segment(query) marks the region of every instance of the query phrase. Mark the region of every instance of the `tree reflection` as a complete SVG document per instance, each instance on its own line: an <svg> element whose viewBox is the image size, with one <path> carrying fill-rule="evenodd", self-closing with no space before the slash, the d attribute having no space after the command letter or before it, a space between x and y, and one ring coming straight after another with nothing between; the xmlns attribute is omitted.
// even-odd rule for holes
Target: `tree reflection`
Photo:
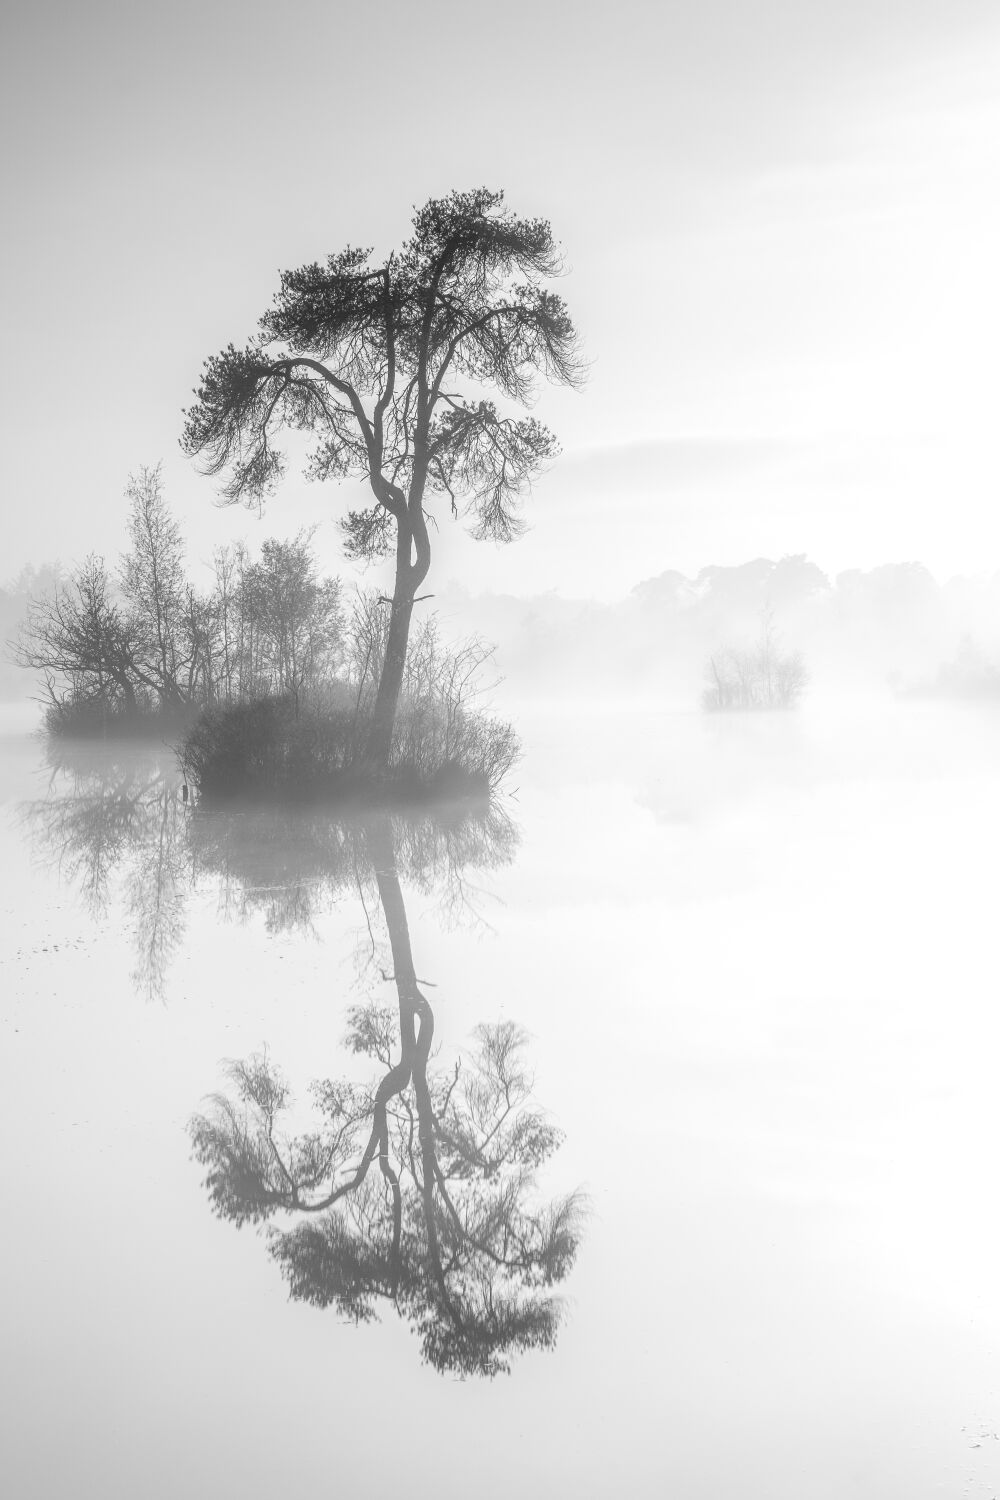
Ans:
<svg viewBox="0 0 1000 1500"><path fill-rule="evenodd" d="M108 916L114 892L121 890L135 954L132 982L149 997L162 997L165 972L184 935L190 864L181 778L170 751L142 753L133 746L72 746L50 741L47 746L48 795L21 807L22 822L37 849L79 890L89 914L98 919Z"/></svg>
<svg viewBox="0 0 1000 1500"><path fill-rule="evenodd" d="M92 917L105 918L119 896L135 948L134 982L148 997L163 997L168 966L184 940L188 897L198 885L216 881L222 916L242 922L260 914L271 933L308 927L343 894L357 891L365 903L376 891L363 817L321 808L270 810L251 808L215 814L191 807L182 796L182 778L170 750L142 752L133 745L76 746L48 743L49 794L21 807L22 823L39 853L76 887ZM481 921L472 875L510 863L519 838L516 826L501 806L446 805L391 817L389 830L406 880L434 899L445 922Z"/></svg>
<svg viewBox="0 0 1000 1500"><path fill-rule="evenodd" d="M543 1203L536 1196L535 1172L559 1145L560 1137L532 1102L523 1032L511 1022L477 1028L471 1054L447 1073L430 1067L435 1016L418 982L388 817L366 822L363 835L388 933L398 1005L395 1013L373 1005L351 1010L348 1046L380 1063L385 1072L370 1088L328 1079L311 1086L318 1124L297 1136L281 1132L290 1101L287 1086L265 1054L230 1065L228 1090L190 1123L195 1156L206 1168L205 1184L215 1213L238 1224L261 1224L280 1212L297 1220L290 1228L270 1228L269 1248L296 1299L336 1309L356 1321L371 1321L381 1300L392 1303L419 1335L423 1357L441 1371L492 1376L508 1369L513 1353L554 1344L562 1307L554 1291L575 1261L583 1210L579 1193Z"/></svg>
<svg viewBox="0 0 1000 1500"><path fill-rule="evenodd" d="M192 1140L215 1212L237 1224L267 1224L269 1245L294 1297L365 1322L390 1303L417 1333L423 1357L440 1371L495 1376L522 1350L553 1345L561 1318L558 1291L576 1257L583 1209L578 1193L543 1202L535 1178L562 1138L532 1101L524 1032L511 1022L477 1027L465 1058L449 1070L433 1065L434 1016L415 968L401 882L434 899L445 924L478 918L477 895L469 874L509 864L518 843L518 828L497 804L366 815L311 809L206 813L187 804L170 754L51 747L49 794L21 809L37 847L79 887L92 914L106 918L117 895L126 910L136 951L134 979L147 994L161 995L168 963L184 937L187 899L201 884L218 889L222 914L240 921L262 918L271 932L308 928L334 901L353 893L364 915L365 966L396 986L393 1011L369 1003L349 1010L348 1047L380 1068L369 1085L325 1079L311 1088L317 1123L298 1135L288 1129L290 1092L265 1054L230 1066L227 1091L191 1122Z"/></svg>
<svg viewBox="0 0 1000 1500"><path fill-rule="evenodd" d="M223 913L240 921L261 913L268 931L281 932L307 927L345 893L376 894L370 824L358 809L331 810L320 806L302 809L245 809L218 813L195 810L191 820L192 854L199 874L216 876ZM501 805L455 803L386 814L384 820L399 869L410 884L433 899L439 916L447 923L481 921L473 875L510 864L520 839L516 825Z"/></svg>

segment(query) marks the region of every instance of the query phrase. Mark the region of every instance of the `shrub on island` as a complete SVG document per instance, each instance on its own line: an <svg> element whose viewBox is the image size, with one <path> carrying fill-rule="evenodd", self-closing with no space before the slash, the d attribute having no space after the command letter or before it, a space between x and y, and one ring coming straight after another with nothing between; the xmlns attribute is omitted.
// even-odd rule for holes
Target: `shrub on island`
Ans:
<svg viewBox="0 0 1000 1500"><path fill-rule="evenodd" d="M379 768L366 761L367 715L346 702L346 690L321 703L296 706L289 697L267 698L205 711L185 737L179 753L185 776L202 801L235 800L361 799L374 794L387 801L487 799L516 762L521 751L513 726L488 714L463 708L450 711L438 702L402 703L398 712L388 766Z"/></svg>
<svg viewBox="0 0 1000 1500"><path fill-rule="evenodd" d="M166 705L156 702L126 701L108 694L92 695L82 692L65 694L46 705L43 724L45 734L52 739L109 740L125 739L170 740L189 728L198 712L197 706L190 704Z"/></svg>

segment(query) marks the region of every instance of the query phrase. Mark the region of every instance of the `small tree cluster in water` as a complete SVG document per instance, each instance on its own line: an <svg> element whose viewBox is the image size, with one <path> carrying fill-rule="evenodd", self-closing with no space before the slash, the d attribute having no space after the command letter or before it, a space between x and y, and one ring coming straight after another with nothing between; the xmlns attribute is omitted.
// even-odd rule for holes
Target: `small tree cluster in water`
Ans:
<svg viewBox="0 0 1000 1500"><path fill-rule="evenodd" d="M102 558L91 557L50 592L34 600L17 649L21 663L42 673L48 699L47 725L51 733L110 735L181 725L188 732L182 757L189 780L205 795L318 793L345 788L362 759L387 641L389 612L385 601L370 591L346 609L338 580L320 577L309 531L288 541L266 540L255 563L242 543L216 550L212 589L202 594L184 576L182 535L165 502L158 470L144 470L130 484L129 547L115 576ZM477 639L447 648L432 616L414 628L388 762L380 779L405 795L424 791L488 793L517 760L518 744L512 727L472 707L493 652Z"/></svg>
<svg viewBox="0 0 1000 1500"><path fill-rule="evenodd" d="M747 649L729 648L711 657L706 670L708 684L703 694L703 707L709 711L735 711L789 709L796 706L808 681L808 673L800 653L783 651L779 648L771 617L766 612L760 641L755 647Z"/></svg>

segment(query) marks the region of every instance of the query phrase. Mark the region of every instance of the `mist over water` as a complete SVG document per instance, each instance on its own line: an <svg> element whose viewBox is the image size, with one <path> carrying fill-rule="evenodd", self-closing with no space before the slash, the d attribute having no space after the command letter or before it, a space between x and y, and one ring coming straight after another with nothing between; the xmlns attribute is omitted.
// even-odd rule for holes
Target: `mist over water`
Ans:
<svg viewBox="0 0 1000 1500"><path fill-rule="evenodd" d="M4 542L0 622L0 1500L271 1500L288 1495L456 1500L993 1500L1000 1496L996 864L1000 838L1000 197L1000 11L995 0L784 0L481 7L204 5L97 4L12 7L0 50L5 291Z"/></svg>
<svg viewBox="0 0 1000 1500"><path fill-rule="evenodd" d="M372 1063L345 1047L352 1006L398 1007L396 952L363 834L324 814L212 816L183 803L171 756L114 747L54 756L7 716L2 755L4 963L0 1080L9 1140L3 1176L12 1230L3 1238L5 1451L13 1495L261 1494L280 1481L292 1450L299 1482L341 1486L371 1494L392 1426L392 1452L419 1453L412 1492L788 1496L991 1494L999 1476L992 1363L1000 1311L996 1290L994 910L988 874L1000 834L1000 719L990 705L814 695L797 714L713 716L648 700L627 710L515 704L526 754L490 827L394 820L392 854L419 993L434 1013L434 1069L473 1068L477 1026L521 1026L531 1105L562 1142L534 1172L534 1205L586 1192L575 1259L548 1289L560 1306L550 1347L511 1349L509 1376L435 1367L420 1329L380 1296L375 1322L293 1298L264 1236L213 1217L186 1127L227 1084L221 1061L266 1053L289 1085L294 1130L310 1128L309 1082L341 1075L361 1088ZM454 1193L474 1190L457 1166ZM392 1246L381 1218L372 1243Z"/></svg>

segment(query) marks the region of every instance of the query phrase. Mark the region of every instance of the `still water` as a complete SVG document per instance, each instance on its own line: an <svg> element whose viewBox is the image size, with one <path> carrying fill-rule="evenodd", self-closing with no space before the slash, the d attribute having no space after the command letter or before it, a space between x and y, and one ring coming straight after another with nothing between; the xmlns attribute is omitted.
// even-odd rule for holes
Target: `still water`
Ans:
<svg viewBox="0 0 1000 1500"><path fill-rule="evenodd" d="M170 753L127 749L51 753L10 715L0 745L3 799L0 1106L3 1110L0 1447L13 1500L268 1496L293 1487L357 1495L788 1498L991 1496L1000 1491L996 866L1000 840L1000 716L986 708L832 702L789 716L720 721L644 708L523 713L526 754L507 801L488 820L209 814L184 803Z"/></svg>

